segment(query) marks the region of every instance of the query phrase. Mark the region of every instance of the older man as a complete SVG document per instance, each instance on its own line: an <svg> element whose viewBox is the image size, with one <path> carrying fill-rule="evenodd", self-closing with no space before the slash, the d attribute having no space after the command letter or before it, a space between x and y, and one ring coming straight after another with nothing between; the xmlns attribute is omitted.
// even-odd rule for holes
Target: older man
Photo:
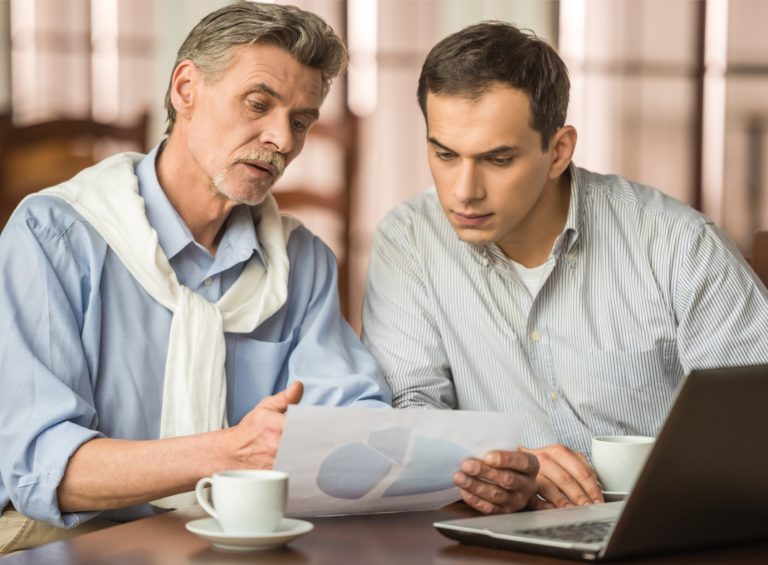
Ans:
<svg viewBox="0 0 768 565"><path fill-rule="evenodd" d="M290 6L241 2L209 14L192 31L179 51L166 98L169 124L166 139L147 155L119 154L20 204L0 238L0 447L0 553L69 535L101 511L102 520L130 520L153 512L147 502L190 490L199 478L226 468L270 468L282 430L285 409L289 403L387 405L390 396L376 365L339 314L335 259L327 247L304 227L279 214L269 189L301 150L333 78L345 67L346 52L338 36L317 16Z"/></svg>

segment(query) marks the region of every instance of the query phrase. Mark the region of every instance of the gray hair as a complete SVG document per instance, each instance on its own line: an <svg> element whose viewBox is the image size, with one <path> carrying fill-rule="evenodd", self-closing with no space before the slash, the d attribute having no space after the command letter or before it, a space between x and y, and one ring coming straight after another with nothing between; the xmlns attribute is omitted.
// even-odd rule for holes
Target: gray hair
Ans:
<svg viewBox="0 0 768 565"><path fill-rule="evenodd" d="M238 46L260 43L276 46L291 54L299 63L321 71L322 81L322 96L326 95L334 78L345 70L347 62L347 53L343 41L326 22L316 15L293 6L252 2L239 2L219 9L205 16L191 31L179 49L174 66L174 71L182 61L191 60L201 71L206 81L214 81L227 66L233 49ZM168 126L165 133L169 135L175 125L176 112L171 102L171 84L169 84L165 99Z"/></svg>

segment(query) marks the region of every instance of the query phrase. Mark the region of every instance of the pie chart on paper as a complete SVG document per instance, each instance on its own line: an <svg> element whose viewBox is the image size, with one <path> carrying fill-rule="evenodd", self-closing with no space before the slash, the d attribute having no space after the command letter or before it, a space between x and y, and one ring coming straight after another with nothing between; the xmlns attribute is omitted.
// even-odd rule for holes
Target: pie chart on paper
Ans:
<svg viewBox="0 0 768 565"><path fill-rule="evenodd" d="M330 453L321 463L317 478L317 486L326 495L341 499L360 499L384 481L391 482L384 492L383 497L404 496L436 492L454 487L453 477L463 459L472 455L464 447L443 439L419 435L413 436L410 428L398 427L370 432L367 442L358 442L346 444Z"/></svg>

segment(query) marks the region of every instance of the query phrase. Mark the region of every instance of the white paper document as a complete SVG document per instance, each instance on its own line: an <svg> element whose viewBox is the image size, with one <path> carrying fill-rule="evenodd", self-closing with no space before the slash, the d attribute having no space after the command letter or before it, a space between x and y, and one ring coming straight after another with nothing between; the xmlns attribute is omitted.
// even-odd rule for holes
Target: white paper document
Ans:
<svg viewBox="0 0 768 565"><path fill-rule="evenodd" d="M481 457L491 449L516 450L523 424L519 416L505 413L439 410L308 407L291 405L273 468L289 473L289 496L286 515L298 517L437 509L460 498L452 478L465 457Z"/></svg>

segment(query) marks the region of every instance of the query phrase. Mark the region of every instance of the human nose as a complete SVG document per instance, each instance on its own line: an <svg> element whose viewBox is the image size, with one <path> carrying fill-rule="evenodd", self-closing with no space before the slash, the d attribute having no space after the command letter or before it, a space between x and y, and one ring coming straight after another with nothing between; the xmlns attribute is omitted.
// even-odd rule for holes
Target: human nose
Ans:
<svg viewBox="0 0 768 565"><path fill-rule="evenodd" d="M478 198L482 197L483 193L481 180L474 162L467 160L461 164L456 181L454 185L454 196L460 203L468 203Z"/></svg>
<svg viewBox="0 0 768 565"><path fill-rule="evenodd" d="M270 146L276 151L285 155L293 152L296 143L291 126L289 118L274 116L269 121L264 123L264 128L261 133L260 138L261 143L265 145Z"/></svg>

